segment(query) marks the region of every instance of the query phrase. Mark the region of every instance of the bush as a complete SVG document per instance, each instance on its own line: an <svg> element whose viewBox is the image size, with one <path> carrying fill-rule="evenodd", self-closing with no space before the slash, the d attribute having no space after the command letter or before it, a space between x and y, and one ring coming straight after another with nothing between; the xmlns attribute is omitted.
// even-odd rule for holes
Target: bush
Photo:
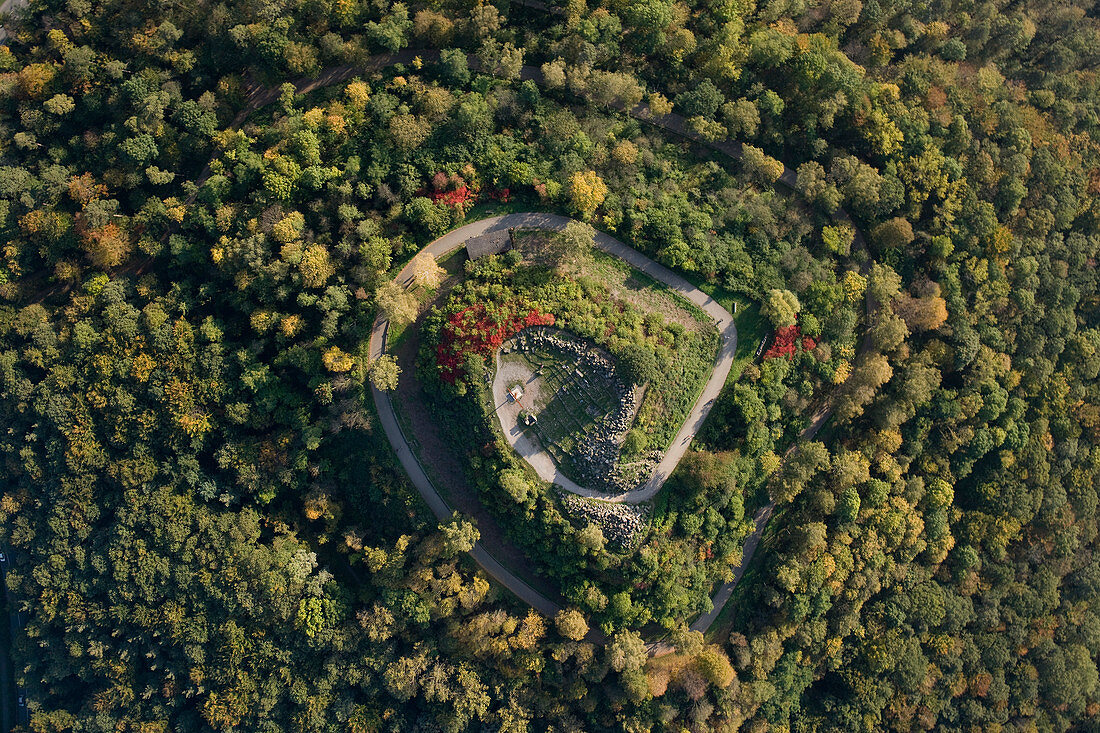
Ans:
<svg viewBox="0 0 1100 733"><path fill-rule="evenodd" d="M500 485L504 492L516 502L521 504L526 502L532 491L533 487L522 470L509 469L501 472L500 477Z"/></svg>
<svg viewBox="0 0 1100 733"><path fill-rule="evenodd" d="M627 455L636 455L645 451L648 446L649 441L648 436L641 430L636 428L629 431L624 439L623 448L623 453Z"/></svg>
<svg viewBox="0 0 1100 733"><path fill-rule="evenodd" d="M658 369L658 361L655 353L652 349L639 345L631 344L625 348L620 358L625 376L630 383L638 385L643 385L657 378L659 374Z"/></svg>

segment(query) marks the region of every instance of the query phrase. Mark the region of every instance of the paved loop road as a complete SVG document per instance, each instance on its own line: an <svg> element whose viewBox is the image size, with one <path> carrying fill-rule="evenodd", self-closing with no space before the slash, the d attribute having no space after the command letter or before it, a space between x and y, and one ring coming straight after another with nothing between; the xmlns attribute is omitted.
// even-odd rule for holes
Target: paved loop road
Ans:
<svg viewBox="0 0 1100 733"><path fill-rule="evenodd" d="M621 259L678 292L701 308L717 322L722 339L714 370L688 418L644 489L623 495L613 496L580 487L568 480L560 481L568 490L613 501L637 503L651 498L659 489L687 449L694 435L702 425L728 375L736 348L737 334L732 315L711 298L679 276L607 234L597 233L596 244L600 249ZM389 395L371 387L383 429L416 488L437 517L443 519L450 518L452 510L432 483L412 450L399 424ZM467 239L486 232L513 228L561 230L570 222L570 218L548 213L527 212L495 217L467 224L437 239L422 250L439 259L463 245ZM494 577L518 596L543 613L554 614L560 608L501 565L479 544L471 554ZM374 360L384 353L389 321L381 314L376 320L369 343L369 355ZM411 261L396 276L395 281L403 287L411 285L414 267ZM548 480L565 479L554 475L555 470L550 463ZM515 436L508 435L509 442L515 443Z"/></svg>
<svg viewBox="0 0 1100 733"><path fill-rule="evenodd" d="M435 516L441 520L448 520L454 512L432 483L412 450L399 424L389 395L372 387L372 394L383 430L412 482ZM560 606L544 596L501 564L478 541L469 554L491 576L525 602L543 614L551 617L560 610ZM508 223L510 217L498 217L471 223L457 229L432 242L423 250L431 254L437 259L459 247L469 238L488 231L516 226ZM374 325L369 344L369 354L372 360L380 357L384 352L389 321L380 315ZM394 279L404 287L412 281L413 267L411 260Z"/></svg>

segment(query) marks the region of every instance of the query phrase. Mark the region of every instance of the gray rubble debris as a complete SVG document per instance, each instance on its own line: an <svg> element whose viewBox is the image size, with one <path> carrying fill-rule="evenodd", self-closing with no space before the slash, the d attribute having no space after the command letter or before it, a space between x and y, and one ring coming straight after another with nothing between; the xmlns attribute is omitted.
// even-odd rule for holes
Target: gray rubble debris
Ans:
<svg viewBox="0 0 1100 733"><path fill-rule="evenodd" d="M637 505L615 504L584 498L566 491L558 491L563 506L569 514L578 519L585 520L599 526L606 540L611 544L621 549L629 549L636 541L644 528L650 509L649 503Z"/></svg>
<svg viewBox="0 0 1100 733"><path fill-rule="evenodd" d="M574 376L588 384L598 380L611 385L619 400L616 410L597 423L596 428L570 455L576 480L590 488L609 493L621 493L638 489L646 481L661 458L661 451L649 451L639 460L621 466L619 461L623 440L633 423L638 407L638 392L628 387L620 377L613 362L585 341L570 336L559 329L544 327L530 327L519 332L508 345L517 351L554 350L573 357L576 361Z"/></svg>

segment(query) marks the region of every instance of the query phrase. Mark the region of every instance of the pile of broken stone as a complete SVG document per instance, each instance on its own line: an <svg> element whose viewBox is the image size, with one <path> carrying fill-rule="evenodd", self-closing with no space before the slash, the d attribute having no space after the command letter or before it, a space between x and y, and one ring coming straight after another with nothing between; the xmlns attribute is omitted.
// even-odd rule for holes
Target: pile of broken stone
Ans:
<svg viewBox="0 0 1100 733"><path fill-rule="evenodd" d="M574 468L579 481L592 488L615 493L627 491L637 488L637 477L641 472L644 476L648 471L640 471L634 465L628 473L618 463L623 440L633 421L636 408L633 393L621 397L618 410L600 426L600 432L591 440L580 445L572 456ZM645 462L657 465L650 456Z"/></svg>
<svg viewBox="0 0 1100 733"><path fill-rule="evenodd" d="M649 504L638 505L616 504L586 499L562 490L560 494L563 507L573 516L589 522L598 526L609 543L623 549L631 547L644 526L649 510Z"/></svg>
<svg viewBox="0 0 1100 733"><path fill-rule="evenodd" d="M625 394L626 390L619 378L613 363L583 340L570 337L559 329L535 326L522 330L515 337L516 348L520 351L531 351L539 348L558 351L575 357L578 361L578 366L587 366L596 370L603 376L618 383Z"/></svg>

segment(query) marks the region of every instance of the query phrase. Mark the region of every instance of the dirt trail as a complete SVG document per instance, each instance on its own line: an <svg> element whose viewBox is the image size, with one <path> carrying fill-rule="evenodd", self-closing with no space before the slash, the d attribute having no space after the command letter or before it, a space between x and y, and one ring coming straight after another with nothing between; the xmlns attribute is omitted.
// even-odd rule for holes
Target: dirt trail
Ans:
<svg viewBox="0 0 1100 733"><path fill-rule="evenodd" d="M531 562L524 552L507 539L499 523L486 507L474 487L469 484L460 458L456 455L436 416L432 415L428 407L429 401L416 374L415 362L420 346L420 328L416 328L392 354L397 359L402 371L398 388L391 397L401 404L401 412L406 419L417 444L417 453L421 456L431 456L431 480L446 496L453 508L474 520L481 536L481 543L493 548L494 555L507 566L521 571L525 580L531 587L560 605L564 602L553 583L535 573L536 564ZM435 300L445 297L442 292Z"/></svg>

